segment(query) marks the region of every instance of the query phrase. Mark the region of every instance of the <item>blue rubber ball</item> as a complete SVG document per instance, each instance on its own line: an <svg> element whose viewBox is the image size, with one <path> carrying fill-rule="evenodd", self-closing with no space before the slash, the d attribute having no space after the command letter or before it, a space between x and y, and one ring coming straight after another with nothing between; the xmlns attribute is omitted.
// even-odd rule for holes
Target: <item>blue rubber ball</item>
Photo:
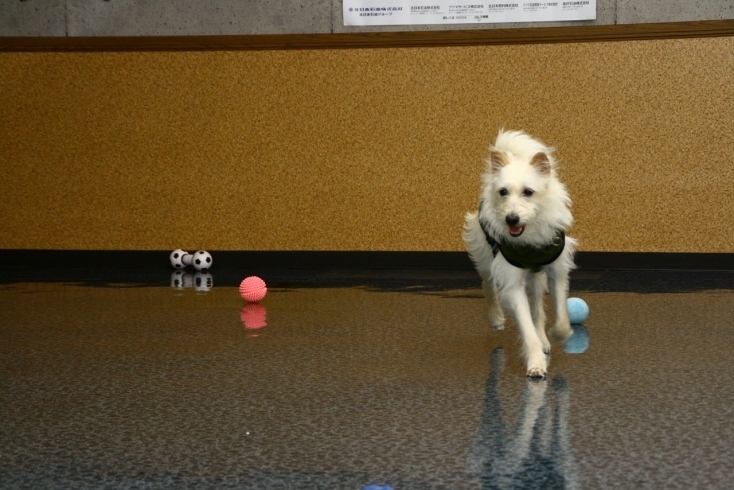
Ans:
<svg viewBox="0 0 734 490"><path fill-rule="evenodd" d="M589 308L585 301L579 298L572 297L567 299L567 308L569 319L571 324L580 324L584 322L588 317L589 313Z"/></svg>
<svg viewBox="0 0 734 490"><path fill-rule="evenodd" d="M573 332L572 336L568 338L564 344L564 352L571 354L582 354L589 348L589 334L588 329L582 325L573 325L572 328Z"/></svg>

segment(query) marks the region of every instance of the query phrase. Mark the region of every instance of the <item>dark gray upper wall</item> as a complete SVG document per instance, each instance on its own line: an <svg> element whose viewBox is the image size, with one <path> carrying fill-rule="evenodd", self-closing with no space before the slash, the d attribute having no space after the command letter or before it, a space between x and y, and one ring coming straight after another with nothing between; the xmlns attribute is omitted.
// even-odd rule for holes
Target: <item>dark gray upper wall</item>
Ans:
<svg viewBox="0 0 734 490"><path fill-rule="evenodd" d="M705 2L693 2L689 0L597 0L597 19L593 21L550 23L371 27L343 27L341 0L312 0L307 2L300 0L220 0L216 2L209 0L34 0L0 0L0 36L130 36L189 35L288 34L347 32L506 28L565 25L602 25L734 19L734 3L730 0L709 0Z"/></svg>

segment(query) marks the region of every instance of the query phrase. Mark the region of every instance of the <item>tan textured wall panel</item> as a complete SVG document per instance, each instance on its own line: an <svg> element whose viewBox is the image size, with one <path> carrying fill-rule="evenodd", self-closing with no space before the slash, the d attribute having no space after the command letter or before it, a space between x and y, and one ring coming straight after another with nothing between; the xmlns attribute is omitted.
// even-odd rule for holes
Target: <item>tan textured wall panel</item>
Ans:
<svg viewBox="0 0 734 490"><path fill-rule="evenodd" d="M238 250L463 250L460 233L464 211L476 206L484 155L499 127L524 129L558 148L562 178L570 187L577 222L572 232L586 251L733 252L734 234L727 224L734 211L731 183L734 179L734 38L513 46L350 50L141 53L0 53L0 227L0 248L145 249L199 248Z"/></svg>

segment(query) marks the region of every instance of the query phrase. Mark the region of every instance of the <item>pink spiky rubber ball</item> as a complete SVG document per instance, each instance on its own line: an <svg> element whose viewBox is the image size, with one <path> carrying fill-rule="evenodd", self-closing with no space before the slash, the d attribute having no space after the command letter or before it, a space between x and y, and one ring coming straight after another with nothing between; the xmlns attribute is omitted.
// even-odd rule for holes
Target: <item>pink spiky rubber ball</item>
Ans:
<svg viewBox="0 0 734 490"><path fill-rule="evenodd" d="M242 281L239 287L239 291L242 298L249 302L259 302L264 298L267 292L267 288L265 282L260 278L256 276L249 276Z"/></svg>

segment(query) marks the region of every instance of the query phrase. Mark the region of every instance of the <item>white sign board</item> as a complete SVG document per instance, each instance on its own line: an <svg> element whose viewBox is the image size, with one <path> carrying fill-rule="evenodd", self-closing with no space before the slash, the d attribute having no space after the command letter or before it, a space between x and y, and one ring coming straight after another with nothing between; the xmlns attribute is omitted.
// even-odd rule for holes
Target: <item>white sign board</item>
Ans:
<svg viewBox="0 0 734 490"><path fill-rule="evenodd" d="M566 21L596 19L596 0L523 1L511 0L485 0L481 2L473 0L343 0L343 17L345 26L375 26L396 25L490 23Z"/></svg>

